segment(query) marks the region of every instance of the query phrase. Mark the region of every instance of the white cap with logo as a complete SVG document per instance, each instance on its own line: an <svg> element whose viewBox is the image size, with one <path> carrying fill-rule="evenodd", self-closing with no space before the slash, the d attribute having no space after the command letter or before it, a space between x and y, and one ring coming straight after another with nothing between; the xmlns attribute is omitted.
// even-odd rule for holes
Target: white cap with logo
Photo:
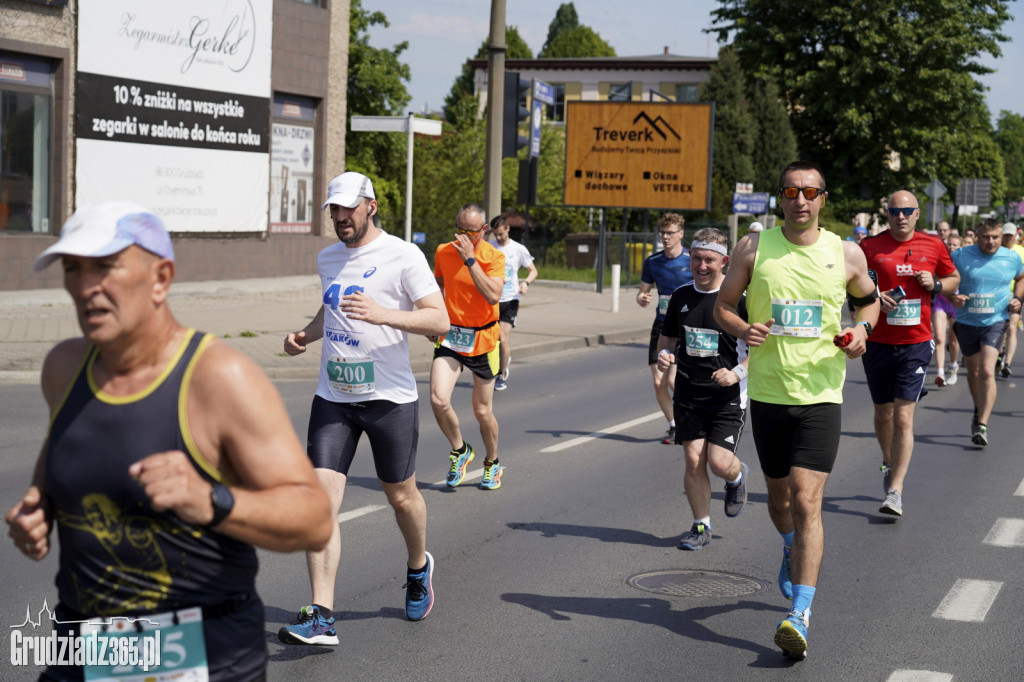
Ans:
<svg viewBox="0 0 1024 682"><path fill-rule="evenodd" d="M759 232L764 230L764 225L760 222L756 221L751 223L748 229L749 232Z"/></svg>
<svg viewBox="0 0 1024 682"><path fill-rule="evenodd" d="M174 252L170 237L161 218L147 208L131 202L113 201L85 206L79 209L64 223L59 240L35 258L34 269L40 271L63 255L96 258L112 255L134 244L162 258L174 260Z"/></svg>
<svg viewBox="0 0 1024 682"><path fill-rule="evenodd" d="M330 205L335 204L347 208L353 208L357 206L362 198L366 198L376 200L372 184L369 178L362 174L355 172L347 172L334 178L329 184L327 200L323 204L322 209L326 209Z"/></svg>
<svg viewBox="0 0 1024 682"><path fill-rule="evenodd" d="M1002 235L1016 235L1018 227L1012 222L1008 222L1003 224Z"/></svg>

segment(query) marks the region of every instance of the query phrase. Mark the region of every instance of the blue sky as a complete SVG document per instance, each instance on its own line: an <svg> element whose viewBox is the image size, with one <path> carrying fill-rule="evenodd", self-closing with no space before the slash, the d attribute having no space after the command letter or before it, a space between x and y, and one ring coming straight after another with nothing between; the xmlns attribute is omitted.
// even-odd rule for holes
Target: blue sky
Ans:
<svg viewBox="0 0 1024 682"><path fill-rule="evenodd" d="M378 47L389 47L401 41L408 41L409 47L402 59L411 66L412 78L408 86L412 99L410 110L420 111L425 107L439 109L466 59L472 56L489 32L490 2L486 0L448 0L428 3L421 0L363 0L364 9L383 11L392 25L386 29L377 28L371 35L371 42ZM593 28L622 56L660 54L666 45L673 54L689 56L716 56L718 47L713 38L700 31L710 26L710 13L718 4L713 0L610 0L576 0L574 4L581 23ZM997 70L981 81L989 90L986 97L994 119L1003 108L1024 116L1024 88L1019 74L1024 67L1024 18L1007 24L1003 31L1013 40L1003 45L1003 56L997 60L990 57L982 62ZM534 52L538 52L546 39L548 27L561 0L506 0L506 24L515 26ZM1016 2L1011 2L1011 15L1017 12ZM1011 71L1016 64L1016 75Z"/></svg>

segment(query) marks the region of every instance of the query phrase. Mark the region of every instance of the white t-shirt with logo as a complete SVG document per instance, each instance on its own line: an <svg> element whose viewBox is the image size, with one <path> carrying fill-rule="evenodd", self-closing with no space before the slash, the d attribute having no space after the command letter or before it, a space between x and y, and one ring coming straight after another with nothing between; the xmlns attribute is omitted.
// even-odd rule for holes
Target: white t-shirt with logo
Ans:
<svg viewBox="0 0 1024 682"><path fill-rule="evenodd" d="M506 246L501 246L495 241L490 241L491 245L501 251L505 256L505 281L499 302L505 302L519 298L519 280L518 273L519 269L527 267L533 263L534 259L525 246L509 238Z"/></svg>
<svg viewBox="0 0 1024 682"><path fill-rule="evenodd" d="M410 311L414 309L414 302L440 290L424 255L418 247L386 233L381 233L375 240L361 247L351 248L340 242L323 249L317 256L317 266L322 285L324 312L321 366L317 395L332 402L361 402L371 400L386 400L396 403L408 403L417 400L418 394L410 363L407 333L388 326L350 319L341 311L342 296L362 290L381 307Z"/></svg>

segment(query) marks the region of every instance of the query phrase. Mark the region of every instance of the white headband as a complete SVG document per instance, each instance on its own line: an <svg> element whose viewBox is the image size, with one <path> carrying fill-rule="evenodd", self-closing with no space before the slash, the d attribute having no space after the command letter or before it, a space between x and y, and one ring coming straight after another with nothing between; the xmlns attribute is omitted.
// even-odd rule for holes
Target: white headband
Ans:
<svg viewBox="0 0 1024 682"><path fill-rule="evenodd" d="M729 256L726 247L715 242L703 241L694 240L691 244L690 249L704 249L716 252L724 256Z"/></svg>

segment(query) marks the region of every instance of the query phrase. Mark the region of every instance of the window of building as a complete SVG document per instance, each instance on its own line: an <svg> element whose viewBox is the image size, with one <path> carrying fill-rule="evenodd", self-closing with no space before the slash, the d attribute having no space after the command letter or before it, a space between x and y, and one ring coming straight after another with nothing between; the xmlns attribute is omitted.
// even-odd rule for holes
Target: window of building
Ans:
<svg viewBox="0 0 1024 682"><path fill-rule="evenodd" d="M610 101L630 101L632 98L632 82L625 83L614 83L610 84L608 99Z"/></svg>
<svg viewBox="0 0 1024 682"><path fill-rule="evenodd" d="M554 91L554 105L545 105L545 112L546 120L551 121L563 122L565 119L565 102L566 88L565 84L552 84Z"/></svg>
<svg viewBox="0 0 1024 682"><path fill-rule="evenodd" d="M676 102L698 102L698 90L699 86L695 85L676 85Z"/></svg>
<svg viewBox="0 0 1024 682"><path fill-rule="evenodd" d="M26 232L49 233L50 193L50 170L52 122L52 67L48 62L13 53L0 52L0 230Z"/></svg>

